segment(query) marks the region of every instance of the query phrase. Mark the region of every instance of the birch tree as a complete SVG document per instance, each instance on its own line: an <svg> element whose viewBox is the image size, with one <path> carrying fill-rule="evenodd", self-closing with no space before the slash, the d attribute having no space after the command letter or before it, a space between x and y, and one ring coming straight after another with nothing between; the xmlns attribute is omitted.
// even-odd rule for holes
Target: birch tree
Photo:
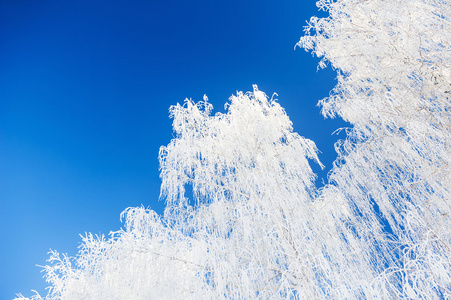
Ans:
<svg viewBox="0 0 451 300"><path fill-rule="evenodd" d="M314 215L319 212L313 202L316 195L313 183L314 176L308 162L308 158L319 163L314 143L293 132L291 122L276 100L270 99L255 86L252 92L231 97L227 113L211 115L212 108L206 98L197 104L187 99L184 104L173 106L170 111L176 136L169 145L160 149L162 196L166 199L167 207L162 218L143 208L130 208L124 212L125 229L111 234L110 238L87 236L83 238L83 246L76 259L72 260L53 252L50 260L52 264L46 267L47 279L53 286L46 299L69 299L76 298L109 299L190 298L194 299L243 298L310 298L331 293L326 284L335 276L332 260L322 250L324 229L332 236L337 235L321 227L325 219ZM192 185L193 199L187 199L185 192L187 185Z"/></svg>
<svg viewBox="0 0 451 300"><path fill-rule="evenodd" d="M330 175L330 185L340 191L353 209L353 214L356 218L353 225L360 238L370 246L364 250L379 259L372 264L378 275L374 283L384 298L404 298L426 299L451 297L451 271L450 164L451 154L449 146L451 141L450 131L451 53L451 6L449 1L361 1L340 1L317 1L318 7L329 11L329 17L321 19L312 18L298 45L322 58L320 66L330 65L337 70L338 84L327 99L320 101L323 115L330 117L338 116L351 123L353 128L346 129L349 137L336 146L339 157Z"/></svg>

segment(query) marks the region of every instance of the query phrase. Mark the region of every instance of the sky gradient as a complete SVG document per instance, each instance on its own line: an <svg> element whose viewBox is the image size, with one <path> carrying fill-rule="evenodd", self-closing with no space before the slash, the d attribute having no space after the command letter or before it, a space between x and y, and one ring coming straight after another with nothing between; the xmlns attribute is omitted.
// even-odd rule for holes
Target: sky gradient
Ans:
<svg viewBox="0 0 451 300"><path fill-rule="evenodd" d="M321 16L313 1L248 1L244 0L210 1L126 0L92 1L0 0L0 209L2 244L0 248L0 299L11 299L18 291L29 297L33 288L44 295L46 284L37 265L44 265L50 248L74 256L81 240L79 235L87 232L107 234L120 228L119 215L126 207L144 205L162 213L165 204L159 199L158 147L168 144L172 136L168 107L189 98L199 102L205 93L217 111L223 111L228 98L237 91L251 91L253 83L270 96L277 92L279 101L293 122L295 131L316 143L321 152L319 157L327 169L323 171L312 162L312 168L319 174L318 185L325 179L335 157L333 145L340 137L331 133L347 124L339 120L324 120L316 103L328 95L335 82L335 74L330 68L317 71L318 59L301 49L294 47L302 34L307 21L312 15Z"/></svg>

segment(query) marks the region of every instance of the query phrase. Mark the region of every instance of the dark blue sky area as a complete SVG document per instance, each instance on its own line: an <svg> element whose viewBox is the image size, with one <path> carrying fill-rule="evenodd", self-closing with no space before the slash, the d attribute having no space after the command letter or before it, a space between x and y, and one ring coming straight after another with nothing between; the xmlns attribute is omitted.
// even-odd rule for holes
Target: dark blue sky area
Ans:
<svg viewBox="0 0 451 300"><path fill-rule="evenodd" d="M168 117L168 107L189 97L197 101L206 93L216 110L222 111L226 100L238 90L250 91L253 83L269 95L277 92L279 101L293 121L295 130L302 135L315 141L322 152L320 158L329 170L335 157L333 146L338 137L330 134L345 123L335 120L324 120L316 106L317 101L327 96L334 83L334 72L329 69L317 72L317 59L295 46L309 17L318 14L314 1L248 1L244 0L208 1L128 0L88 1L2 0L0 6L0 208L2 245L0 249L0 299L11 299L17 291L31 296L31 288L44 294L45 283L36 264L44 265L50 248L74 255L83 232L104 233L120 228L119 213L129 206L147 205L161 212L164 206L158 200L160 183L157 158L159 147L168 144L172 136L171 121ZM321 170L313 164L315 172ZM325 171L319 174L325 179Z"/></svg>

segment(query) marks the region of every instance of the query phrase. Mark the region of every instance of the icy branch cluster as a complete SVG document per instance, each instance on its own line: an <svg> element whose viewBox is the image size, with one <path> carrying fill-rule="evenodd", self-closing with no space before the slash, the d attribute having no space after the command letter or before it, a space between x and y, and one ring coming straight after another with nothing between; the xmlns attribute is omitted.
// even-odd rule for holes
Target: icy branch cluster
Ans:
<svg viewBox="0 0 451 300"><path fill-rule="evenodd" d="M45 272L51 287L45 299L370 299L451 299L451 131L450 106L451 84L451 5L448 0L319 0L318 7L329 12L327 19L312 17L298 45L321 58L320 68L330 64L337 72L338 83L328 98L320 100L324 116L342 118L351 123L346 139L335 144L338 157L329 175L329 183L317 190L308 158L319 164L314 143L293 132L291 122L277 101L269 98L255 86L252 92L231 96L226 113L213 114L207 98L197 104L189 100L170 108L175 138L160 150L161 194L168 204L163 216L142 207L128 209L123 213L125 228L107 238L85 235L78 257L71 259L53 252ZM42 299L38 294L31 299Z"/></svg>

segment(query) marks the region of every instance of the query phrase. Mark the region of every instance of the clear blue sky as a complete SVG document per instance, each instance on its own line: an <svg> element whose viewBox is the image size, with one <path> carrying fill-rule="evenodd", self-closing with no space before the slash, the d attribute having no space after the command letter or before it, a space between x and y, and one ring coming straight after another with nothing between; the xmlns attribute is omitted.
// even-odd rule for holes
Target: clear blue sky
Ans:
<svg viewBox="0 0 451 300"><path fill-rule="evenodd" d="M200 101L206 93L216 110L222 111L226 100L238 90L250 91L253 83L269 95L277 92L279 101L293 121L295 130L302 135L315 141L322 152L320 158L329 170L335 155L332 144L339 138L330 134L345 123L337 120L324 120L316 104L334 85L334 72L329 69L316 71L318 59L301 49L293 49L311 15L319 15L314 1L230 0L225 1L115 0L102 1L90 0L65 1L29 0L1 0L0 6L0 221L1 246L0 251L0 299L11 299L17 291L29 296L33 288L44 294L45 282L37 264L44 265L50 248L74 255L81 240L79 235L87 232L107 234L120 228L119 215L126 207L143 205L162 211L165 204L158 200L160 183L157 158L159 147L168 144L172 136L171 121L168 117L168 107L187 98ZM320 180L325 177L326 171L320 172ZM313 164L315 172L321 170Z"/></svg>

